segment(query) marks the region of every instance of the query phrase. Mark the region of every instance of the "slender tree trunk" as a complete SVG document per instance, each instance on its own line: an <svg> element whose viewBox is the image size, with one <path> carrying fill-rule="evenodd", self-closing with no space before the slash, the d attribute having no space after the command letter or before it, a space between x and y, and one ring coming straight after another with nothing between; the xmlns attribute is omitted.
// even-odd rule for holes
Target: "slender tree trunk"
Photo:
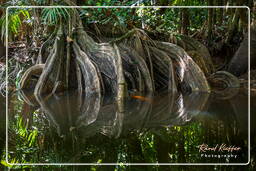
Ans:
<svg viewBox="0 0 256 171"><path fill-rule="evenodd" d="M188 35L189 29L188 31L189 24L190 26L189 16L189 12L187 8L185 8L181 10L182 23L181 32L181 33L185 35Z"/></svg>
<svg viewBox="0 0 256 171"><path fill-rule="evenodd" d="M182 9L180 9L179 12L180 23L178 27L178 31L181 35L182 32L181 29L182 31Z"/></svg>
<svg viewBox="0 0 256 171"><path fill-rule="evenodd" d="M230 18L228 31L227 36L226 42L228 43L231 42L232 39L235 33L237 33L239 29L238 27L239 21L241 18L240 13L241 15L241 11L244 9L240 9L236 8L231 18ZM238 6L243 5L245 1L243 0L238 0L236 4Z"/></svg>
<svg viewBox="0 0 256 171"><path fill-rule="evenodd" d="M240 18L239 27L239 31L242 31L247 30L248 22L248 18L246 14L247 13L247 9L240 9L239 12L239 20Z"/></svg>
<svg viewBox="0 0 256 171"><path fill-rule="evenodd" d="M223 24L223 22L224 10L225 9L221 8L219 10L218 20L218 24L221 25ZM218 6L223 6L224 5L224 1L222 0L218 0Z"/></svg>
<svg viewBox="0 0 256 171"><path fill-rule="evenodd" d="M226 6L227 6L228 2L228 0L221 0L223 1L223 5ZM228 9L223 9L223 17L226 16L227 10Z"/></svg>
<svg viewBox="0 0 256 171"><path fill-rule="evenodd" d="M0 39L0 58L5 56L5 48L4 44Z"/></svg>
<svg viewBox="0 0 256 171"><path fill-rule="evenodd" d="M217 8L213 8L213 20L212 18L213 22L212 20L213 24L214 25L215 25L217 20ZM218 0L213 0L213 4L211 5L216 6L217 5L216 1Z"/></svg>
<svg viewBox="0 0 256 171"><path fill-rule="evenodd" d="M208 43L210 43L212 39L212 35L213 23L213 10L214 9L210 8L208 10L208 34L207 39L208 37ZM212 6L213 4L213 0L208 0L208 6Z"/></svg>
<svg viewBox="0 0 256 171"><path fill-rule="evenodd" d="M252 17L251 28L255 30L256 30L256 21L255 16L253 19ZM252 13L255 14L256 14L256 2L253 2Z"/></svg>

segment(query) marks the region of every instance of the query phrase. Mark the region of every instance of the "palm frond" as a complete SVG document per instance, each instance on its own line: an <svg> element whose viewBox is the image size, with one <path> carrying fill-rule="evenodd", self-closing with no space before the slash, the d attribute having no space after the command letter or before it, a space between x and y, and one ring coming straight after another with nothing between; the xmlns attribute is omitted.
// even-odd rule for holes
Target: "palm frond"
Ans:
<svg viewBox="0 0 256 171"><path fill-rule="evenodd" d="M67 22L70 18L72 15L74 11L73 10L75 9L63 8L46 8L42 10L42 19L44 23L44 24L51 25L55 25L61 22Z"/></svg>

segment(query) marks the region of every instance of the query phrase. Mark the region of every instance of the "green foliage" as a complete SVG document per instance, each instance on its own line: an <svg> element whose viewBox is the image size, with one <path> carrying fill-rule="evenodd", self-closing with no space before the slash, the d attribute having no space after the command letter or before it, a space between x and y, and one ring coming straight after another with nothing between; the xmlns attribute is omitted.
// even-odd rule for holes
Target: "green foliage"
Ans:
<svg viewBox="0 0 256 171"><path fill-rule="evenodd" d="M138 20L140 18L136 15L133 15L133 9L127 8L117 8L119 9L113 8L108 9L104 8L100 8L96 9L81 9L80 12L80 16L85 22L85 24L95 23L102 24L110 24L113 26L117 26L126 27L130 24L128 23L131 22Z"/></svg>
<svg viewBox="0 0 256 171"><path fill-rule="evenodd" d="M24 120L24 116L20 115L23 111L24 103L18 100L16 102L17 104L14 109L14 111L18 114L14 116L16 121L9 123L9 129L8 133L9 137L8 142L9 146L8 150L8 157L9 163L35 163L37 159L36 158L36 152L39 150L38 143L39 130L35 127L30 127L29 124L30 120ZM5 158L7 154L4 152L3 156L2 154L1 162L4 166L9 167L14 169L17 168L32 168L29 166L12 166L7 163L6 164ZM23 115L26 115L26 113L23 113ZM12 137L16 137L13 140ZM34 122L37 123L36 119ZM29 158L27 157L30 156Z"/></svg>
<svg viewBox="0 0 256 171"><path fill-rule="evenodd" d="M154 134L153 134L149 132L148 132L144 134L139 137L141 144L141 149L145 159L147 163L156 163L157 161L157 156L156 158L157 151L156 151Z"/></svg>
<svg viewBox="0 0 256 171"><path fill-rule="evenodd" d="M32 129L29 129L28 126L28 122L24 123L22 117L18 116L16 125L13 129L15 132L17 138L16 139L17 143L16 144L16 155L22 157L20 158L17 157L17 158L15 162L20 163L27 163L26 159L24 157L23 153L32 155L38 148L36 143L38 134L38 130L36 128Z"/></svg>
<svg viewBox="0 0 256 171"><path fill-rule="evenodd" d="M31 26L31 17L30 13L28 9L13 9L13 8L8 11L8 33L9 37L18 35L18 34L23 23L30 24ZM6 14L4 13L5 14L1 16L0 21L1 34L1 38L3 41L6 35Z"/></svg>
<svg viewBox="0 0 256 171"><path fill-rule="evenodd" d="M62 22L67 22L70 18L72 14L72 9L64 8L44 8L42 11L42 15L41 15L43 23L43 24L48 25L53 25L60 24Z"/></svg>
<svg viewBox="0 0 256 171"><path fill-rule="evenodd" d="M200 6L207 5L207 1L192 0L188 1L186 0L176 0L172 1L170 5L179 6Z"/></svg>
<svg viewBox="0 0 256 171"><path fill-rule="evenodd" d="M85 0L83 5L94 6L111 6L124 5L128 6L134 4L134 2L138 1L136 0L127 1L117 0L97 0L99 1L91 0L87 0L86 2Z"/></svg>
<svg viewBox="0 0 256 171"><path fill-rule="evenodd" d="M20 84L19 84L21 80L21 78L23 74L23 69L19 70L19 71L16 76L15 83L16 88L19 89L20 89Z"/></svg>

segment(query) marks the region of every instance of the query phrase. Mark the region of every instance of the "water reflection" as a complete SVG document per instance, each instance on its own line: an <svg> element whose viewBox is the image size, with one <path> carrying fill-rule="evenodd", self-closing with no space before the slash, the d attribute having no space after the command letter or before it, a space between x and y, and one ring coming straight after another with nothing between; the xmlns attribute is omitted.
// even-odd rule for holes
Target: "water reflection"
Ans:
<svg viewBox="0 0 256 171"><path fill-rule="evenodd" d="M197 92L184 96L181 94L169 94L163 93L157 96L153 99L150 94L142 96L145 100L128 97L125 100L125 107L124 112L118 112L117 104L108 101L108 99L104 99L103 105L100 108L97 97L93 95L89 97L79 95L75 90L74 92L66 92L48 97L40 97L37 101L40 106L40 109L44 112L51 123L56 129L60 137L71 132L69 131L76 131L83 132L84 136L92 136L98 132L108 136L117 138L122 134L128 133L132 130L140 130L144 128L151 128L163 126L182 125L191 120L193 116L198 114L203 110L210 94ZM38 106L35 101L27 100L33 98L33 94L21 92L23 100L25 98L28 105ZM89 125L90 129L87 128Z"/></svg>
<svg viewBox="0 0 256 171"><path fill-rule="evenodd" d="M139 162L143 163L162 162L234 162L236 163L247 162L248 138L247 130L248 120L248 105L247 96L241 93L229 99L219 98L214 94L200 93L196 92L187 95L162 93L154 97L151 94L142 96L138 95L125 98L124 111L118 111L118 107L113 98L98 99L97 96L86 97L81 95L74 91L57 94L47 97L41 97L36 100L33 95L27 92L19 92L18 97L14 95L10 98L9 109L10 155L11 158L15 158L17 162L56 162L72 162L76 163L101 162ZM200 156L197 146L205 142L210 146L223 143L242 147L241 151L237 152L238 158L207 158ZM25 129L27 131L25 137L20 132ZM35 131L36 130L35 140L31 140ZM22 121L23 125L19 125Z"/></svg>

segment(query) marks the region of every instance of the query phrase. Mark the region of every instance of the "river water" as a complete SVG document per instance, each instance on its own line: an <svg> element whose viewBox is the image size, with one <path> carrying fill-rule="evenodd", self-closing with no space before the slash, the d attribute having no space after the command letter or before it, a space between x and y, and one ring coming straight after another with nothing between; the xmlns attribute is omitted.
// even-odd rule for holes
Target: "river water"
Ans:
<svg viewBox="0 0 256 171"><path fill-rule="evenodd" d="M75 91L66 92L37 100L29 92L17 92L9 96L8 109L8 160L12 163L248 163L248 157L248 94L241 90L233 91L232 95L215 94L211 93L170 94L165 92L160 93L155 96L136 94L125 98L124 109L120 111L113 98L96 99L92 97L81 96ZM1 157L4 161L6 155L5 146L5 119L1 119L0 130ZM5 98L1 97L1 118L5 118ZM251 110L255 111L256 107L252 103ZM252 102L256 98L252 97Z"/></svg>

